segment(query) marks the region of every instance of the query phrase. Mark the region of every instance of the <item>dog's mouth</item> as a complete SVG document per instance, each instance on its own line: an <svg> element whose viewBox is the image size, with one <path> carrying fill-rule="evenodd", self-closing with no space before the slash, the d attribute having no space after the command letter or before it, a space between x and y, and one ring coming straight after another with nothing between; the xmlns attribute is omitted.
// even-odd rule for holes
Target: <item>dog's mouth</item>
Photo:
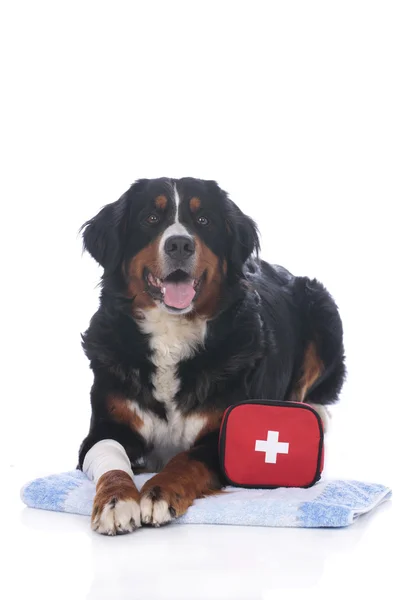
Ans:
<svg viewBox="0 0 400 600"><path fill-rule="evenodd" d="M161 279L152 274L147 268L144 273L144 278L147 285L147 291L153 298L162 302L169 308L178 311L182 311L190 307L197 297L200 291L201 285L204 278L204 274L198 279L191 278L189 274L179 269L169 274L165 279Z"/></svg>

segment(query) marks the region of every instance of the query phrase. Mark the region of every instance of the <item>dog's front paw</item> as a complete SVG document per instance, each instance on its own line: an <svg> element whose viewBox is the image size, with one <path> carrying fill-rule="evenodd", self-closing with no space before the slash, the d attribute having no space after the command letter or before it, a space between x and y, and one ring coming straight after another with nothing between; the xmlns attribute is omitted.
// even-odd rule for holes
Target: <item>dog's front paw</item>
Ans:
<svg viewBox="0 0 400 600"><path fill-rule="evenodd" d="M131 532L141 526L139 499L139 494L135 485L129 475L123 471L117 470L106 472L98 481L91 520L91 526L93 530L105 535L117 535Z"/></svg>
<svg viewBox="0 0 400 600"><path fill-rule="evenodd" d="M155 485L145 485L141 493L140 503L141 519L143 524L156 526L157 527L169 523L175 518L185 513L187 509L192 503L189 499L184 497L176 490L174 490L174 485L162 486L154 484ZM151 479L148 483L151 483Z"/></svg>

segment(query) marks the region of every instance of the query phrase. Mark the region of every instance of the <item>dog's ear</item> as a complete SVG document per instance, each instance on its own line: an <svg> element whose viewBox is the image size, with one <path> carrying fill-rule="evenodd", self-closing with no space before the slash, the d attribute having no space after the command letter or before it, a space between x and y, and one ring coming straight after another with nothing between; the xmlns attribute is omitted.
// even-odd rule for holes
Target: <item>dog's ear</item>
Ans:
<svg viewBox="0 0 400 600"><path fill-rule="evenodd" d="M220 188L218 184L214 181L207 181L206 183L209 193L217 197L224 203L226 212L226 224L228 235L228 252L229 266L234 275L238 276L242 275L244 262L254 253L258 253L260 249L260 244L258 230L254 221L242 212L236 204L231 200L226 192Z"/></svg>
<svg viewBox="0 0 400 600"><path fill-rule="evenodd" d="M233 237L232 244L232 249L233 259L242 266L251 255L260 251L260 239L259 239L257 226L253 220L245 214L232 202L233 208L228 225L232 230Z"/></svg>
<svg viewBox="0 0 400 600"><path fill-rule="evenodd" d="M230 263L236 273L241 274L244 264L253 253L258 253L260 249L260 244L258 230L254 221L240 210L232 201L228 199L228 209L227 224L229 240Z"/></svg>
<svg viewBox="0 0 400 600"><path fill-rule="evenodd" d="M128 195L126 192L119 200L106 206L93 218L88 221L82 226L84 249L88 251L97 262L108 272L115 270L122 259L125 233L124 230L125 221L128 211Z"/></svg>

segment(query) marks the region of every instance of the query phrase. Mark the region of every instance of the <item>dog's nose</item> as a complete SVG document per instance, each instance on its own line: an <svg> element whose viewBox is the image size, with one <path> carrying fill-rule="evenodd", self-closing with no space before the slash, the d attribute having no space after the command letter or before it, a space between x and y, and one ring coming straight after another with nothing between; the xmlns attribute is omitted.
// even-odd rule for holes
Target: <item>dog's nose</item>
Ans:
<svg viewBox="0 0 400 600"><path fill-rule="evenodd" d="M166 240L165 245L165 252L170 258L178 260L183 260L187 259L194 254L195 250L195 245L193 239L187 236L172 236Z"/></svg>

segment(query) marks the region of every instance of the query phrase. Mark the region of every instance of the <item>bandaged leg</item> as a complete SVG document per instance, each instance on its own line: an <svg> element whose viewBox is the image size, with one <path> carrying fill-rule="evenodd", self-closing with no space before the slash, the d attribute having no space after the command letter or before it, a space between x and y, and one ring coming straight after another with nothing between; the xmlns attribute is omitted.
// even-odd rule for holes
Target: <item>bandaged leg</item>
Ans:
<svg viewBox="0 0 400 600"><path fill-rule="evenodd" d="M94 501L92 516L92 529L106 535L112 535L130 532L141 526L139 499L139 493L133 481L133 474L130 461L123 446L114 440L108 439L96 443L87 453L83 462L82 470L96 485L96 495Z"/></svg>

